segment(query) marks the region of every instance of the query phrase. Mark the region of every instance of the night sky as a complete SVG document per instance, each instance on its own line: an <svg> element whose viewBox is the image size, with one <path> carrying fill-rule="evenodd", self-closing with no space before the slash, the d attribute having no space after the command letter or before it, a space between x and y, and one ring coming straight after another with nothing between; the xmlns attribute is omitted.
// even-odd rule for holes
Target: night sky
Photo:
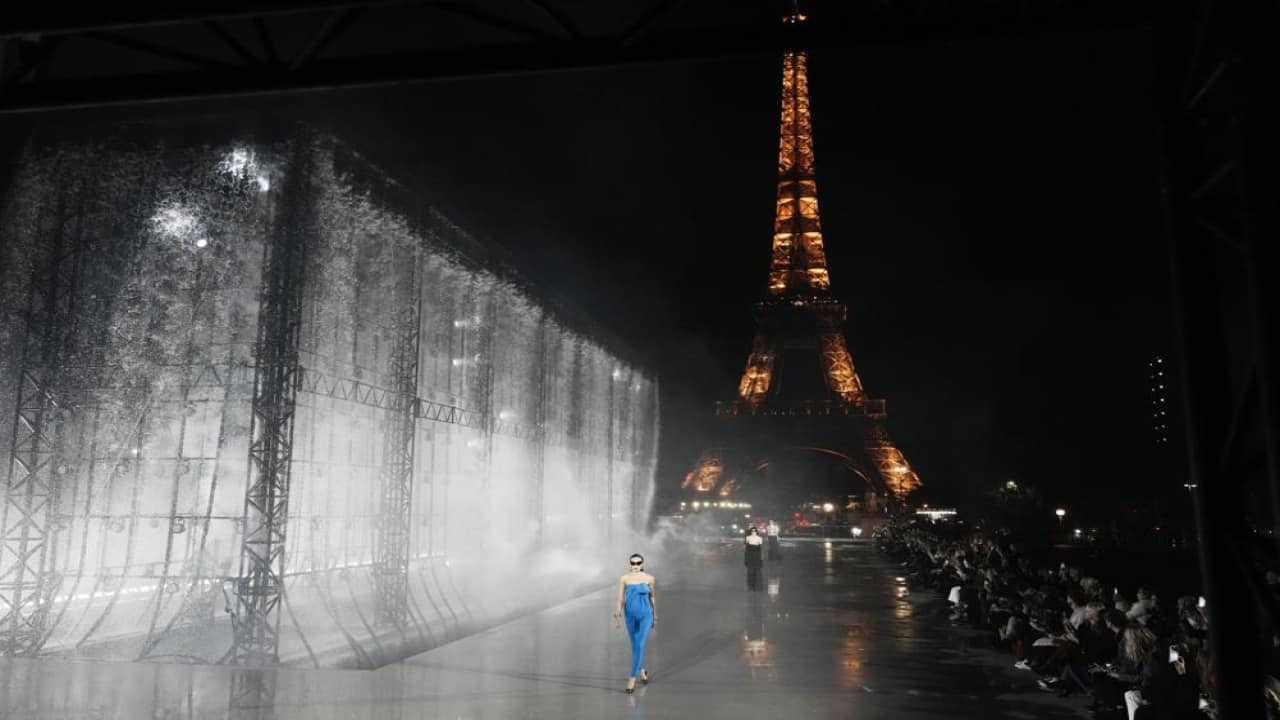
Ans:
<svg viewBox="0 0 1280 720"><path fill-rule="evenodd" d="M920 499L955 502L1011 477L1039 485L1051 499L1072 500L1095 493L1132 498L1151 488L1146 363L1168 347L1168 306L1147 36L1141 32L957 43L949 47L882 47L814 53L810 64L820 199L834 292L851 308L847 338L868 391L889 401L891 431L926 483ZM762 57L436 85L407 91L352 93L363 100L351 126L384 128L377 154L427 164L423 179L466 225L507 246L534 280L589 308L648 357L664 383L662 483L676 483L702 444L714 400L732 398L753 334L750 306L764 294L775 187L779 59Z"/></svg>
<svg viewBox="0 0 1280 720"><path fill-rule="evenodd" d="M1145 367L1153 354L1168 351L1168 304L1147 34L1137 31L964 41L945 46L877 47L812 53L810 67L820 203L834 294L849 306L848 342L869 393L889 400L889 430L926 483L919 500L955 503L1013 477L1040 486L1053 499L1138 496L1158 482L1146 468L1152 444ZM465 227L507 248L525 275L561 298L580 304L638 350L663 383L662 485L676 484L700 448L715 400L732 398L754 331L750 308L764 293L775 189L779 58L757 57L467 81L297 97L264 106L327 125L395 174L409 179Z"/></svg>

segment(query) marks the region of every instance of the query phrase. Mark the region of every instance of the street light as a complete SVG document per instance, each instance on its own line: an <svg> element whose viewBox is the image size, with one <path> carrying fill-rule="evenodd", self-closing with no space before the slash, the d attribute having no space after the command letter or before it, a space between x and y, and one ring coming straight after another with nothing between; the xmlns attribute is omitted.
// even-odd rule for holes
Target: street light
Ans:
<svg viewBox="0 0 1280 720"><path fill-rule="evenodd" d="M1057 508L1055 511L1055 515L1057 516L1060 526L1062 526L1063 520L1066 514L1066 510L1062 508Z"/></svg>

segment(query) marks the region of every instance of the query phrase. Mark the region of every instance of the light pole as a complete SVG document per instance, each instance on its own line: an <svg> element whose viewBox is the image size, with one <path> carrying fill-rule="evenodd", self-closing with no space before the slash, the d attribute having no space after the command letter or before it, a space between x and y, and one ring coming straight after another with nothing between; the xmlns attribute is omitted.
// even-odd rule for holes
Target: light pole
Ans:
<svg viewBox="0 0 1280 720"><path fill-rule="evenodd" d="M1060 529L1063 525L1063 521L1066 514L1066 510L1062 508L1058 508L1054 511L1059 523Z"/></svg>

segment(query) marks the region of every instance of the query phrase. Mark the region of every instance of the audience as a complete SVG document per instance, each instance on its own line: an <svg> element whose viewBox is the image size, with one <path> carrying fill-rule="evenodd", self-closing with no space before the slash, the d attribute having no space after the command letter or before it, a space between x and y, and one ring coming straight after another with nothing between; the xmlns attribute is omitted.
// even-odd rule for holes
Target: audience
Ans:
<svg viewBox="0 0 1280 720"><path fill-rule="evenodd" d="M1154 588L1143 585L1131 603L1120 590L1063 563L1056 568L1039 567L1002 533L987 537L978 532L957 540L943 539L927 525L898 521L876 532L881 547L904 566L909 589L930 589L948 598L951 621L990 631L993 643L1012 652L1015 668L1039 674L1038 688L1064 696L1080 694L1088 697L1099 716L1131 720L1185 720L1214 717L1214 684L1207 644L1208 622L1197 597L1179 597L1172 612L1167 612ZM1280 680L1268 678L1268 704L1280 707ZM1280 589L1280 576L1267 579Z"/></svg>

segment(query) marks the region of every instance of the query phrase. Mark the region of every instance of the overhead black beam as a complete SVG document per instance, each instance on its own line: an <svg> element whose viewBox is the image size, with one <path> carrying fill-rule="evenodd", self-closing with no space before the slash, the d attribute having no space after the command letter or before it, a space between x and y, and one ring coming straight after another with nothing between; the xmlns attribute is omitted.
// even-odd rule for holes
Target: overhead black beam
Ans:
<svg viewBox="0 0 1280 720"><path fill-rule="evenodd" d="M72 7L52 2L39 3L25 8L8 8L0 16L0 37L63 35L95 31L134 29L158 26L330 11L388 6L429 4L432 0L185 0L181 2L148 0L144 2L78 3Z"/></svg>
<svg viewBox="0 0 1280 720"><path fill-rule="evenodd" d="M221 69L217 72L181 71L86 79L49 80L12 86L0 99L0 115L135 104L294 93L429 82L484 76L495 76L596 68L642 63L714 59L735 56L775 54L798 47L814 49L887 44L929 44L964 38L1140 28L1148 24L1148 4L1136 2L1107 11L1079 12L928 23L915 20L813 24L799 27L733 28L648 35L644 41L626 47L615 40L566 40L447 51L436 50L405 54L318 58L294 73L262 67Z"/></svg>

